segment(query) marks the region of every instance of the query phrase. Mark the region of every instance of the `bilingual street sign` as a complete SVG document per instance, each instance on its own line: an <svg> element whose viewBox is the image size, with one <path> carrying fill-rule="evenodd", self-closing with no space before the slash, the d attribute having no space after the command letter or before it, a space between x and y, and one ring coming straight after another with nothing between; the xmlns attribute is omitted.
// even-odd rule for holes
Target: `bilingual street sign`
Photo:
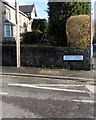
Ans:
<svg viewBox="0 0 96 120"><path fill-rule="evenodd" d="M63 60L68 61L83 61L84 57L83 59L83 55L63 55Z"/></svg>

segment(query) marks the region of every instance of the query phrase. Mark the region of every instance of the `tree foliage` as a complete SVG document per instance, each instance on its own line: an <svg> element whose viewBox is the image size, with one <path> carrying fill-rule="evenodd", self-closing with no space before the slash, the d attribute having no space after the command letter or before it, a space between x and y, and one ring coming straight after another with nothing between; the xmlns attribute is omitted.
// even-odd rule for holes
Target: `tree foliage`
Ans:
<svg viewBox="0 0 96 120"><path fill-rule="evenodd" d="M69 17L72 16L83 14L89 14L90 12L89 7L89 3L87 2L48 2L48 7L49 5L48 9L49 23L49 36L51 37L49 37L51 44L61 46L63 46L67 44L66 28L66 22Z"/></svg>
<svg viewBox="0 0 96 120"><path fill-rule="evenodd" d="M21 43L24 44L38 44L39 43L41 38L43 34L40 30L34 30L31 32L26 32L21 34L22 38L21 36Z"/></svg>
<svg viewBox="0 0 96 120"><path fill-rule="evenodd" d="M32 25L32 30L40 30L42 32L46 32L47 31L47 27L48 27L46 19L34 19Z"/></svg>

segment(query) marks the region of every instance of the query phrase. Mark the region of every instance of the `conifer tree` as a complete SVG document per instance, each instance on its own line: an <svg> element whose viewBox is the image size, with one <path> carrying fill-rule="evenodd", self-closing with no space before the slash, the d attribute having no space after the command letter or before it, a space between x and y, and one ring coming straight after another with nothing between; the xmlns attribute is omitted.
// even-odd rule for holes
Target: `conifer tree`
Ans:
<svg viewBox="0 0 96 120"><path fill-rule="evenodd" d="M69 17L72 16L83 14L90 14L90 6L89 2L48 2L48 8L49 24L49 38L52 45L63 46L67 44L66 28L66 22Z"/></svg>

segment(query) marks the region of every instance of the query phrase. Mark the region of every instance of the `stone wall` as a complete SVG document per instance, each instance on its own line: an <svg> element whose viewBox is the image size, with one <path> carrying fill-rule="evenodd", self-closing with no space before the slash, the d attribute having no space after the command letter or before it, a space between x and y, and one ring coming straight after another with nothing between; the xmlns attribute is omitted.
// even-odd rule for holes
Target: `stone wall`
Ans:
<svg viewBox="0 0 96 120"><path fill-rule="evenodd" d="M76 69L83 69L88 70L89 68L89 51L87 50L71 49L72 48L62 47L41 47L25 46L21 46L21 66L40 67L55 68L59 68ZM5 65L16 66L16 47L14 46L4 46L3 44L2 49L2 64ZM82 55L84 56L84 60L82 61L64 61L63 59L63 55Z"/></svg>
<svg viewBox="0 0 96 120"><path fill-rule="evenodd" d="M16 66L16 46L14 45L15 46L11 45L13 46L9 45L11 46L7 45L3 45L2 48L2 65L5 66ZM1 49L1 45L0 47Z"/></svg>

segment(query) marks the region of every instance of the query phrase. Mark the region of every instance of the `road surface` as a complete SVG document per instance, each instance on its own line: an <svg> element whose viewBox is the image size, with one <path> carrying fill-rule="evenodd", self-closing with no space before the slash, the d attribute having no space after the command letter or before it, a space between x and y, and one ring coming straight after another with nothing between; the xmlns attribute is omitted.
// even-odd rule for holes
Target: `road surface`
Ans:
<svg viewBox="0 0 96 120"><path fill-rule="evenodd" d="M2 117L5 118L94 118L94 101L95 103L94 96L94 85L91 85L89 81L89 83L83 83L79 81L67 80L48 79L42 78L30 77L10 76L6 75L8 76L2 76L2 91L0 92L0 96L2 96Z"/></svg>

